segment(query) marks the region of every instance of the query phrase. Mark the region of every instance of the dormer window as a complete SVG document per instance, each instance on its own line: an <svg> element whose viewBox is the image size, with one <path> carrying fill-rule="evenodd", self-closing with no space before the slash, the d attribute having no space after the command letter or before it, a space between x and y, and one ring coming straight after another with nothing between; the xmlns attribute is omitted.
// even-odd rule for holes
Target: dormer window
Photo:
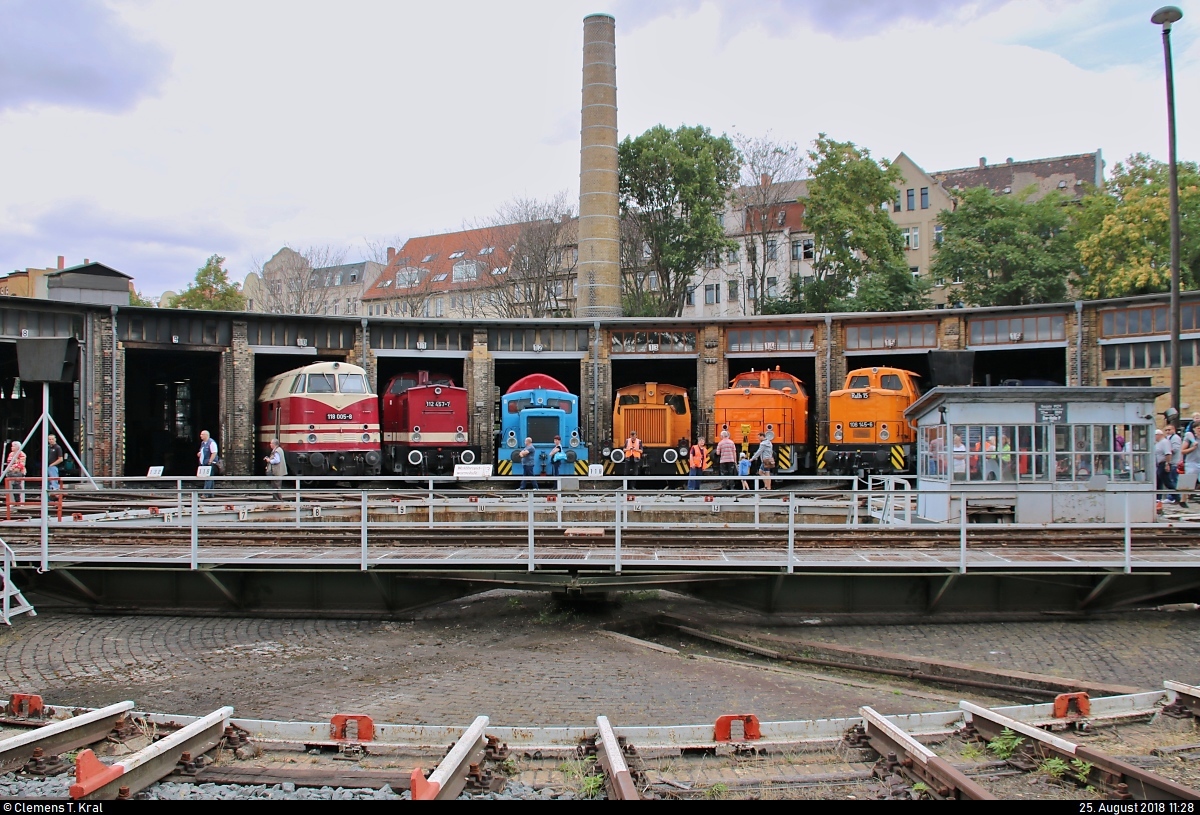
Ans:
<svg viewBox="0 0 1200 815"><path fill-rule="evenodd" d="M479 250L478 255L482 256L485 255L489 255L493 253L495 248L490 246L483 248Z"/></svg>
<svg viewBox="0 0 1200 815"><path fill-rule="evenodd" d="M465 251L461 250L448 255L450 259L456 259L461 258L465 255Z"/></svg>
<svg viewBox="0 0 1200 815"><path fill-rule="evenodd" d="M435 252L434 254L428 254L423 258L422 263L428 263L432 261L436 256Z"/></svg>

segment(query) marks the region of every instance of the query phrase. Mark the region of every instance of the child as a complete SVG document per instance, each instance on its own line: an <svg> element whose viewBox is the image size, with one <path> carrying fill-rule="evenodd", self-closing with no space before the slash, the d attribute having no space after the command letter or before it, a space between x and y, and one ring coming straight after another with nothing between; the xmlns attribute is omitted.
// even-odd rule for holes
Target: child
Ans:
<svg viewBox="0 0 1200 815"><path fill-rule="evenodd" d="M742 484L743 490L750 490L750 486L747 479L749 475L750 465L750 461L745 452L741 452L738 464L738 473L742 478Z"/></svg>

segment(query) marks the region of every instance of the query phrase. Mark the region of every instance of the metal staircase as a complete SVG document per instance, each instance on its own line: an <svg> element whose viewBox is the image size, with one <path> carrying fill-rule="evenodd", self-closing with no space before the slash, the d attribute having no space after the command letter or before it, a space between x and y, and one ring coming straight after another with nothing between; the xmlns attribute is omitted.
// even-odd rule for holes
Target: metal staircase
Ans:
<svg viewBox="0 0 1200 815"><path fill-rule="evenodd" d="M28 612L31 616L36 616L36 611L16 586L12 583L11 576L12 567L15 563L15 552L1 539L0 546L3 552L3 566L0 575L3 584L0 588L0 596L3 600L0 604L0 619L6 625L11 625L11 618L19 614Z"/></svg>

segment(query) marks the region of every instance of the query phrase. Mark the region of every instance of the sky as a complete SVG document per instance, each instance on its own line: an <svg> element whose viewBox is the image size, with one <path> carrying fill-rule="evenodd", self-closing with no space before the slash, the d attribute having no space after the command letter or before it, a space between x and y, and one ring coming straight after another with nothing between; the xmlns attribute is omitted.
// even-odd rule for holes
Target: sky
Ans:
<svg viewBox="0 0 1200 815"><path fill-rule="evenodd" d="M224 256L232 279L241 280L281 248L325 247L352 263L415 236L451 231L485 220L513 198L549 199L561 190L578 200L583 17L601 11L616 19L619 134L636 136L656 125L703 125L720 134L766 137L807 147L822 132L890 159L903 152L929 171L1101 150L1108 167L1137 151L1167 158L1167 116L1161 29L1149 22L1159 0L597 0L287 1L0 0L0 271L98 261L131 275L143 295L182 290L212 253ZM1179 158L1200 161L1200 0L1185 0L1172 32Z"/></svg>

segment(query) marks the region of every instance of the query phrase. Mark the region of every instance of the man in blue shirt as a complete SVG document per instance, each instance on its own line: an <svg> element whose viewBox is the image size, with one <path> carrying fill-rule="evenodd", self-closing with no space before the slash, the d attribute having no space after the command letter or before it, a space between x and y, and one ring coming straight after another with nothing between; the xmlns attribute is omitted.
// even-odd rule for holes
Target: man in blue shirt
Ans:
<svg viewBox="0 0 1200 815"><path fill-rule="evenodd" d="M520 459L522 464L524 477L519 484L518 490L527 489L538 490L538 485L534 479L536 460L536 450L530 437L526 437L524 447L517 455Z"/></svg>

